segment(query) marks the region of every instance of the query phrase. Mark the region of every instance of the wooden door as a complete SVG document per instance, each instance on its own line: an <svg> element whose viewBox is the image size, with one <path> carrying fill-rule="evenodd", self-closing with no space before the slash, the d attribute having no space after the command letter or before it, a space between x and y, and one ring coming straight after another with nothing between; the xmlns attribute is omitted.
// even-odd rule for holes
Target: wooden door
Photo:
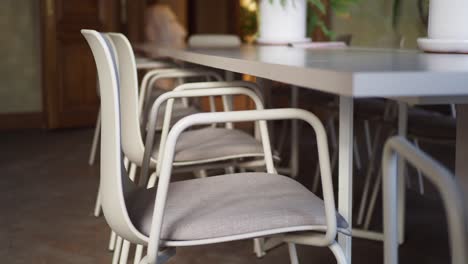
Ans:
<svg viewBox="0 0 468 264"><path fill-rule="evenodd" d="M119 0L41 0L42 26L42 54L44 103L48 128L56 128L90 126L94 125L99 107L99 101L96 90L96 67L89 47L80 33L80 29L94 29L100 31L114 31L118 29L119 19L118 6Z"/></svg>

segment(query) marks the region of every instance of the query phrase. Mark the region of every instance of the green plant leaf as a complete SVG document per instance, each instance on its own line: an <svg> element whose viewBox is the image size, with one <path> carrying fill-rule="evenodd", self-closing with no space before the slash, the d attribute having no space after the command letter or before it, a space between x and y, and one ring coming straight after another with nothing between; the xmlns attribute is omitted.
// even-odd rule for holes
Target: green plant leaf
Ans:
<svg viewBox="0 0 468 264"><path fill-rule="evenodd" d="M397 27L398 21L400 16L401 6L401 1L399 0L394 0L392 10L392 25L394 29Z"/></svg>
<svg viewBox="0 0 468 264"><path fill-rule="evenodd" d="M333 11L338 14L345 14L349 12L350 7L351 7L356 4L360 0L331 0L330 2L330 6Z"/></svg>
<svg viewBox="0 0 468 264"><path fill-rule="evenodd" d="M313 5L323 14L327 13L326 12L326 8L325 5L320 1L322 0L307 0L307 2Z"/></svg>

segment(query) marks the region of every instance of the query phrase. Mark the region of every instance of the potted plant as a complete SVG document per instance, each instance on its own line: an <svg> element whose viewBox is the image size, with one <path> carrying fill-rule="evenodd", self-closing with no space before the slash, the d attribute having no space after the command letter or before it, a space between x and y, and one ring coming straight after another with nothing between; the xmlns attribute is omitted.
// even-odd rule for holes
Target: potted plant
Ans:
<svg viewBox="0 0 468 264"><path fill-rule="evenodd" d="M242 31L249 41L256 31L257 42L272 44L284 44L294 42L310 41L309 37L313 31L319 30L329 38L333 38L334 34L328 27L326 21L328 11L341 15L348 15L349 7L359 0L326 0L328 4L328 9L324 3L325 0L241 0L242 11L241 15L242 25Z"/></svg>
<svg viewBox="0 0 468 264"><path fill-rule="evenodd" d="M325 13L325 7L321 1L322 0L259 0L259 18L258 33L259 33L257 41L261 43L280 44L292 42L303 42L308 40L307 23L306 23L308 4L309 4L317 8L320 12Z"/></svg>

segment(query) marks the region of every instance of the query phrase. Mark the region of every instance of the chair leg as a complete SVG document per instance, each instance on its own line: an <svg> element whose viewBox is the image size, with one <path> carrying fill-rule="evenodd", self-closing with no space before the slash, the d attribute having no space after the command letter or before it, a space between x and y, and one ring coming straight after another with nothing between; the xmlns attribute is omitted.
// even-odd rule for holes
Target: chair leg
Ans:
<svg viewBox="0 0 468 264"><path fill-rule="evenodd" d="M113 231L111 231L111 235L110 236L108 249L109 251L113 251L115 250L116 238L116 233Z"/></svg>
<svg viewBox="0 0 468 264"><path fill-rule="evenodd" d="M199 170L194 172L196 178L204 178L208 177L207 171L205 170Z"/></svg>
<svg viewBox="0 0 468 264"><path fill-rule="evenodd" d="M128 260L129 251L130 249L130 245L131 245L129 241L125 240L123 240L123 242L120 257L119 264L127 264Z"/></svg>
<svg viewBox="0 0 468 264"><path fill-rule="evenodd" d="M266 253L263 249L264 239L262 238L256 238L253 240L254 244L254 253L256 254L257 258L261 258L266 255Z"/></svg>
<svg viewBox="0 0 468 264"><path fill-rule="evenodd" d="M353 144L354 160L357 170L359 170L360 171L362 167L362 163L360 154L357 142L357 138L358 137L354 136Z"/></svg>
<svg viewBox="0 0 468 264"><path fill-rule="evenodd" d="M100 110L99 110L94 133L92 145L89 158L89 165L94 165L95 161L96 154L97 150L97 146L99 141L99 137L101 128L101 114Z"/></svg>
<svg viewBox="0 0 468 264"><path fill-rule="evenodd" d="M421 195L424 195L425 191L424 185L424 181L423 176L421 170L417 169L418 179L419 187L419 191ZM420 149L419 141L416 137L416 139L414 139L414 143L417 148Z"/></svg>
<svg viewBox="0 0 468 264"><path fill-rule="evenodd" d="M94 215L95 217L99 217L101 212L101 196L100 187L98 187L98 191L97 195L96 200L94 211Z"/></svg>
<svg viewBox="0 0 468 264"><path fill-rule="evenodd" d="M297 252L296 245L293 243L287 243L288 247L289 254L290 258L290 263L293 264L299 264L299 262Z"/></svg>
<svg viewBox="0 0 468 264"><path fill-rule="evenodd" d="M118 264L121 250L122 248L122 242L123 242L121 237L119 236L117 236L117 238L114 251L113 257L112 264Z"/></svg>
<svg viewBox="0 0 468 264"><path fill-rule="evenodd" d="M364 215L368 197L371 185L372 175L374 174L377 152L377 147L380 145L378 144L380 140L382 127L381 126L377 126L373 140L373 144L371 144L369 128L368 124L365 123L365 127L366 141L367 149L369 156L369 164L367 169L365 181L358 213L357 224L361 225L364 219Z"/></svg>
<svg viewBox="0 0 468 264"><path fill-rule="evenodd" d="M137 165L135 163L131 163L128 176L134 183L135 181L136 175Z"/></svg>
<svg viewBox="0 0 468 264"><path fill-rule="evenodd" d="M235 173L235 169L234 166L230 166L225 168L225 173L228 174L233 174Z"/></svg>
<svg viewBox="0 0 468 264"><path fill-rule="evenodd" d="M288 122L287 121L283 121L281 127L281 131L278 137L278 139L276 149L279 153L281 153L283 152L286 139L288 124Z"/></svg>
<svg viewBox="0 0 468 264"><path fill-rule="evenodd" d="M300 128L299 124L297 120L293 120L292 122L292 126L291 133L292 133L291 138L291 150L290 165L291 172L290 174L292 178L297 178L299 169L299 146Z"/></svg>
<svg viewBox="0 0 468 264"><path fill-rule="evenodd" d="M291 176L292 178L296 178L298 174L299 166L299 139L300 133L299 129L299 124L298 120L292 120L291 133L291 155L290 160ZM299 101L298 96L299 98L299 89L296 85L292 87L291 98L291 107L296 108L298 107Z"/></svg>
<svg viewBox="0 0 468 264"><path fill-rule="evenodd" d="M369 228L373 213L374 213L375 206L377 199L378 194L381 186L382 178L382 172L380 168L379 171L378 176L377 178L374 185L372 194L370 199L369 206L364 224L364 229L366 229L368 230Z"/></svg>
<svg viewBox="0 0 468 264"><path fill-rule="evenodd" d="M142 259L144 246L142 245L137 245L136 247L134 259L134 264L139 264L141 260Z"/></svg>
<svg viewBox="0 0 468 264"><path fill-rule="evenodd" d="M368 156L368 160L371 160L372 158L372 147L371 138L370 125L368 120L364 120L364 133L365 137L366 149Z"/></svg>
<svg viewBox="0 0 468 264"><path fill-rule="evenodd" d="M374 171L372 161L370 161L369 166L367 170L364 186L359 207L358 215L357 220L357 225L361 225L363 221L364 217L365 210L367 203L367 201L369 194L371 183L371 179Z"/></svg>
<svg viewBox="0 0 468 264"><path fill-rule="evenodd" d="M337 261L337 264L345 264L349 262L346 260L346 256L345 256L343 251L339 244L336 242L335 242L329 246L330 249L334 255Z"/></svg>
<svg viewBox="0 0 468 264"><path fill-rule="evenodd" d="M149 180L148 181L147 188L151 188L155 186L157 178L156 172L153 172L150 176Z"/></svg>

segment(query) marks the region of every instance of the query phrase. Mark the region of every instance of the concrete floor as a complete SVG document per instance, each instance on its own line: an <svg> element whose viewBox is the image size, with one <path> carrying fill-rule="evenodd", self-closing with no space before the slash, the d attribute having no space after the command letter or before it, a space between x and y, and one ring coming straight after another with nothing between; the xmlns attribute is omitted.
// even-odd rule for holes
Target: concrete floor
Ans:
<svg viewBox="0 0 468 264"><path fill-rule="evenodd" d="M103 218L96 218L92 216L98 179L98 166L88 167L87 160L93 131L87 130L67 130L51 132L38 131L0 132L0 263L14 264L25 263L49 263L54 264L89 263L111 263L111 253L106 250L109 234L109 230ZM420 197L415 191L408 191L407 241L401 248L401 263L449 263L448 246L444 216L437 196L429 189L429 194ZM242 241L231 243L178 249L177 254L169 263L192 263L288 263L287 249L283 246L275 249L262 259L256 259L252 252L252 241ZM382 243L355 239L353 246L353 263L382 263ZM301 263L336 263L328 249L300 246L299 251ZM308 187L312 169L303 167L299 180ZM451 164L453 157L453 149L449 148L442 153L439 147L434 153L439 154ZM358 195L362 180L360 173L356 173L354 194ZM313 155L304 155L306 160L303 164L309 165L308 159L313 159ZM375 218L375 227L380 228L379 219Z"/></svg>

